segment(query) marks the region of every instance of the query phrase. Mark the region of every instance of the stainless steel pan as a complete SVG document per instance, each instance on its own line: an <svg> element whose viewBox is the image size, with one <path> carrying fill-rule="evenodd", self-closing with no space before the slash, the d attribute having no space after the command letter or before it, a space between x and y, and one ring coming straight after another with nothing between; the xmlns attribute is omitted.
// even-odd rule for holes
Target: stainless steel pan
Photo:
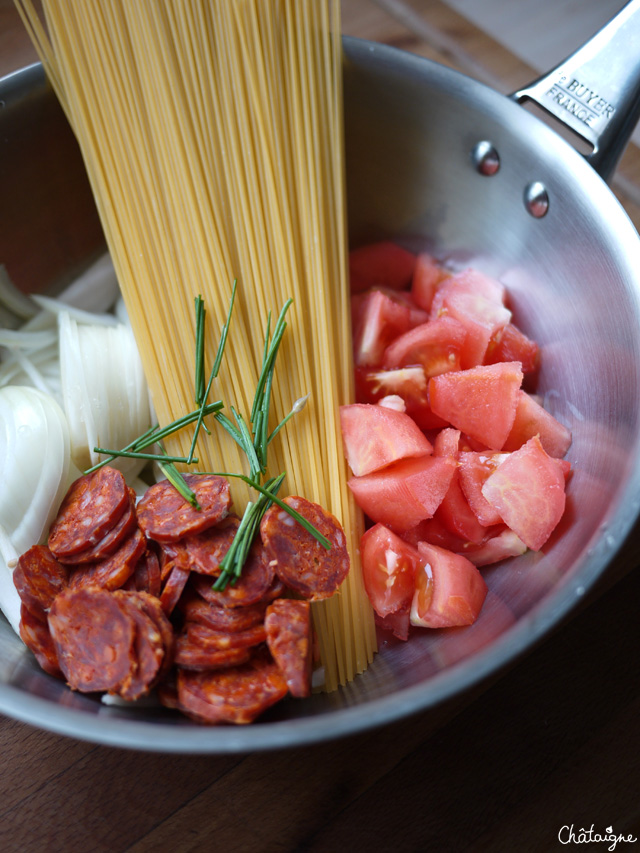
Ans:
<svg viewBox="0 0 640 853"><path fill-rule="evenodd" d="M574 439L568 456L574 467L567 517L544 551L484 570L491 591L480 619L473 628L415 634L407 644L385 641L371 668L343 690L302 702L286 702L252 727L206 729L161 709L107 707L91 697L75 694L42 672L3 619L0 623L0 712L53 731L106 744L170 752L222 753L294 746L342 736L431 708L474 687L527 651L576 607L590 588L612 567L640 509L640 240L633 226L597 171L609 175L638 115L640 96L613 73L640 62L640 0L633 0L612 29L593 44L613 51L594 72L594 47L528 89L507 98L466 77L415 56L370 43L346 40L345 91L350 229L353 244L389 235L458 264L474 264L501 279L510 289L516 321L544 347L539 389L551 411L572 428ZM76 148L39 68L34 66L1 81L0 256L14 279L27 289L55 288L89 262L102 247L102 239ZM594 147L586 159L518 103L532 99L558 113ZM580 102L580 92L596 92L604 104Z"/></svg>

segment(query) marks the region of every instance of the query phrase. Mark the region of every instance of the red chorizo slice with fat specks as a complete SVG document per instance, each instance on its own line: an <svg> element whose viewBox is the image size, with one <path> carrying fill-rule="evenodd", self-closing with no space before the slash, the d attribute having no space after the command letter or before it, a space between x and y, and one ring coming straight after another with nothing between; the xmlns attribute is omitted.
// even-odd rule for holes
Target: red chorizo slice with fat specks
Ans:
<svg viewBox="0 0 640 853"><path fill-rule="evenodd" d="M192 573L192 586L199 595L210 603L225 607L243 607L257 603L263 600L272 586L274 579L274 568L270 565L261 542L257 539L251 547L240 577L235 584L229 582L225 588L219 591L213 589L214 580L210 576Z"/></svg>
<svg viewBox="0 0 640 853"><path fill-rule="evenodd" d="M230 633L246 630L262 622L265 614L266 604L261 603L240 607L225 607L210 603L197 595L192 594L184 596L180 603L180 610L187 621L207 626L215 630Z"/></svg>
<svg viewBox="0 0 640 853"><path fill-rule="evenodd" d="M191 641L185 636L180 635L176 638L174 662L178 667L194 671L209 671L234 667L245 663L251 658L251 648L241 648L218 649L203 647Z"/></svg>
<svg viewBox="0 0 640 853"><path fill-rule="evenodd" d="M273 705L285 697L288 691L286 682L280 670L268 653L257 651L246 664L228 669L201 672L183 669L178 670L177 682L179 708L189 717L199 722L212 724L221 723L248 724Z"/></svg>
<svg viewBox="0 0 640 853"><path fill-rule="evenodd" d="M49 674L62 679L62 673L59 666L56 649L45 616L41 618L22 603L20 616L19 633L21 638L29 650L33 653L42 669Z"/></svg>
<svg viewBox="0 0 640 853"><path fill-rule="evenodd" d="M53 602L56 596L68 585L68 571L63 565L59 563L48 548L42 545L34 545L19 557L17 565L13 572L13 581L22 603L34 613L42 618Z"/></svg>
<svg viewBox="0 0 640 853"><path fill-rule="evenodd" d="M69 577L69 587L74 588L97 586L109 590L115 590L121 588L128 580L134 571L136 564L146 549L146 541L141 531L137 527L131 535L121 544L117 551L105 559L98 562L79 566L72 571Z"/></svg>
<svg viewBox="0 0 640 853"><path fill-rule="evenodd" d="M226 479L216 475L185 474L184 478L188 486L195 493L200 509L193 507L175 488L168 480L163 480L149 487L137 505L138 523L147 537L158 542L175 542L186 536L199 533L216 524L227 516L231 503L230 487Z"/></svg>
<svg viewBox="0 0 640 853"><path fill-rule="evenodd" d="M137 666L133 675L118 691L122 698L129 700L135 700L148 693L150 688L154 685L161 671L165 653L164 640L155 621L148 613L136 592L126 592L118 590L112 593L122 607L129 613L135 624L135 650Z"/></svg>
<svg viewBox="0 0 640 853"><path fill-rule="evenodd" d="M49 531L48 546L56 558L60 560L75 555L97 544L118 522L129 505L129 491L121 472L107 465L90 474L84 475L73 482L62 503L58 514Z"/></svg>
<svg viewBox="0 0 640 853"><path fill-rule="evenodd" d="M155 595L142 591L136 592L136 598L141 607L154 622L162 638L164 649L164 656L162 665L159 674L159 678L164 677L171 667L173 662L175 640L173 626L163 611L161 602Z"/></svg>
<svg viewBox="0 0 640 853"><path fill-rule="evenodd" d="M220 572L220 563L226 554L234 539L241 520L235 516L229 516L222 521L202 533L187 537L181 541L186 551L186 558L190 569L200 574L218 576Z"/></svg>
<svg viewBox="0 0 640 853"><path fill-rule="evenodd" d="M269 559L272 563L278 576L288 588L304 598L314 601L327 598L334 594L349 572L350 563L344 532L338 520L330 513L317 504L300 497L292 496L286 498L284 502L315 526L331 542L331 548L327 550L285 510L274 504L266 512L261 522L260 533Z"/></svg>
<svg viewBox="0 0 640 853"><path fill-rule="evenodd" d="M310 695L312 666L312 633L310 617L310 605L308 601L288 599L277 599L267 607L265 622L267 644L271 654L283 673L290 693L293 697L302 698Z"/></svg>
<svg viewBox="0 0 640 853"><path fill-rule="evenodd" d="M81 564L98 562L105 559L117 550L120 546L135 530L137 526L137 521L135 505L136 497L134 489L129 489L129 499L128 504L115 526L93 546L73 555L65 557L61 560L64 564L72 566Z"/></svg>
<svg viewBox="0 0 640 853"><path fill-rule="evenodd" d="M173 565L167 573L163 588L160 596L160 600L163 611L167 616L171 614L176 606L184 590L191 573L177 565Z"/></svg>
<svg viewBox="0 0 640 853"><path fill-rule="evenodd" d="M161 592L161 576L159 560L157 554L151 548L147 548L138 561L135 566L132 577L133 581L133 587L136 591L145 592L159 599Z"/></svg>
<svg viewBox="0 0 640 853"><path fill-rule="evenodd" d="M116 694L128 689L137 671L136 638L136 624L132 616L111 592L97 587L64 590L56 597L48 615L48 623L61 670L69 686L73 689L83 692L106 691Z"/></svg>

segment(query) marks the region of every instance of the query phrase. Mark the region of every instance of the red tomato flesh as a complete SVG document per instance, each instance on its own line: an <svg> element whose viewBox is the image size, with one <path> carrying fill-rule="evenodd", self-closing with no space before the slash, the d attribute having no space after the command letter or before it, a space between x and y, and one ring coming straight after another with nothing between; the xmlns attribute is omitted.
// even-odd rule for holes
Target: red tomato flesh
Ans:
<svg viewBox="0 0 640 853"><path fill-rule="evenodd" d="M432 445L410 416L394 409L372 404L352 404L340 407L340 417L343 440L347 461L354 475L358 477L377 471L393 463L406 458L423 456L432 453Z"/></svg>
<svg viewBox="0 0 640 853"><path fill-rule="evenodd" d="M387 346L398 336L411 328L411 314L408 307L392 299L380 291L375 290L352 300L352 315L354 326L354 361L357 366L380 366Z"/></svg>
<svg viewBox="0 0 640 853"><path fill-rule="evenodd" d="M429 382L429 399L433 412L458 429L492 449L497 450L502 448L514 424L518 393L523 377L520 364L515 362L471 368L453 373L447 373L431 378Z"/></svg>
<svg viewBox="0 0 640 853"><path fill-rule="evenodd" d="M502 522L502 518L497 510L484 496L482 489L487 479L507 457L505 453L486 451L470 451L461 453L459 457L459 473L461 489L479 524L486 527Z"/></svg>
<svg viewBox="0 0 640 853"><path fill-rule="evenodd" d="M423 368L417 366L388 370L365 368L356 368L355 380L356 392L356 402L365 403L375 403L390 395L397 395L404 400L406 411L422 430L439 429L447 423L432 413L428 399L428 383Z"/></svg>
<svg viewBox="0 0 640 853"><path fill-rule="evenodd" d="M517 361L521 363L524 374L534 374L539 365L539 346L510 322L503 330L499 340L491 343L488 348L485 360L486 365L501 362Z"/></svg>
<svg viewBox="0 0 640 853"><path fill-rule="evenodd" d="M566 454L571 443L571 432L550 413L546 410L532 397L524 391L520 390L518 396L514 423L502 449L507 450L517 450L533 436L538 435L545 451L551 456L560 459Z"/></svg>
<svg viewBox="0 0 640 853"><path fill-rule="evenodd" d="M414 579L417 566L421 563L421 557L417 549L408 544L382 524L377 524L365 532L361 540L361 554L364 584L367 594L376 613L383 618L403 610L407 613L414 593Z"/></svg>
<svg viewBox="0 0 640 853"><path fill-rule="evenodd" d="M434 261L430 254L423 252L417 256L411 287L411 295L416 305L425 311L430 311L433 299L439 284L450 275Z"/></svg>
<svg viewBox="0 0 640 853"><path fill-rule="evenodd" d="M460 369L462 349L467 337L465 327L455 319L448 317L443 317L415 327L396 338L384 351L383 366L388 369L397 368L412 365L421 365L427 378Z"/></svg>
<svg viewBox="0 0 640 853"><path fill-rule="evenodd" d="M360 292L375 286L381 286L399 290L407 289L411 282L416 261L415 255L390 241L382 241L354 249L350 252L349 261L350 286L352 292Z"/></svg>
<svg viewBox="0 0 640 853"><path fill-rule="evenodd" d="M546 542L562 516L565 508L565 481L561 466L545 452L537 435L521 448L511 453L489 477L482 488L483 495L495 508L509 528L514 531L531 550L539 550Z"/></svg>
<svg viewBox="0 0 640 853"><path fill-rule="evenodd" d="M427 543L419 543L418 550L424 562L418 569L416 575L416 590L412 602L410 618L411 624L429 628L443 628L474 624L487 594L487 586L477 568L465 557Z"/></svg>
<svg viewBox="0 0 640 853"><path fill-rule="evenodd" d="M447 491L456 468L456 462L450 458L439 458L432 455L403 460L374 473L350 479L348 483L360 508L372 521L382 523L396 532L402 532L414 527L423 519L432 517Z"/></svg>

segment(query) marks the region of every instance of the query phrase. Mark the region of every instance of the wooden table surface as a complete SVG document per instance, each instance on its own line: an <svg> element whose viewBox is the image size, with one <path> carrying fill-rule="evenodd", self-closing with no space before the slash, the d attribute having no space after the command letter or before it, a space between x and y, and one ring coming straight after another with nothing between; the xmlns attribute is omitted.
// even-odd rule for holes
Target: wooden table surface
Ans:
<svg viewBox="0 0 640 853"><path fill-rule="evenodd" d="M637 528L621 554L614 573L583 610L502 677L453 706L349 739L289 751L221 757L165 756L96 746L43 732L0 716L0 850L21 853L65 851L257 851L344 851L357 848L374 851L545 851L572 849L582 830L640 838L640 618L640 578ZM343 0L344 32L390 43L453 65L507 93L534 77L533 71L442 2L424 0ZM33 60L33 55L9 0L0 0L0 75ZM636 225L640 224L640 168L637 148L630 148L616 174L613 185ZM584 853L607 849L610 844L585 840ZM619 842L615 849L624 853L640 843Z"/></svg>

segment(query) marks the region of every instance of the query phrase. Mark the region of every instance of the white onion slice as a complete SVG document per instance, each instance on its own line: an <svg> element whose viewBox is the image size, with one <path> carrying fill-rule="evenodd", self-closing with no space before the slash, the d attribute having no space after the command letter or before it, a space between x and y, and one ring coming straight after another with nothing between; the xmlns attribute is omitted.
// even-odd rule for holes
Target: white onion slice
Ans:
<svg viewBox="0 0 640 853"><path fill-rule="evenodd" d="M67 305L93 313L101 313L109 311L115 303L119 294L119 288L113 264L110 256L107 252L86 270L68 287L58 296L59 300Z"/></svg>

